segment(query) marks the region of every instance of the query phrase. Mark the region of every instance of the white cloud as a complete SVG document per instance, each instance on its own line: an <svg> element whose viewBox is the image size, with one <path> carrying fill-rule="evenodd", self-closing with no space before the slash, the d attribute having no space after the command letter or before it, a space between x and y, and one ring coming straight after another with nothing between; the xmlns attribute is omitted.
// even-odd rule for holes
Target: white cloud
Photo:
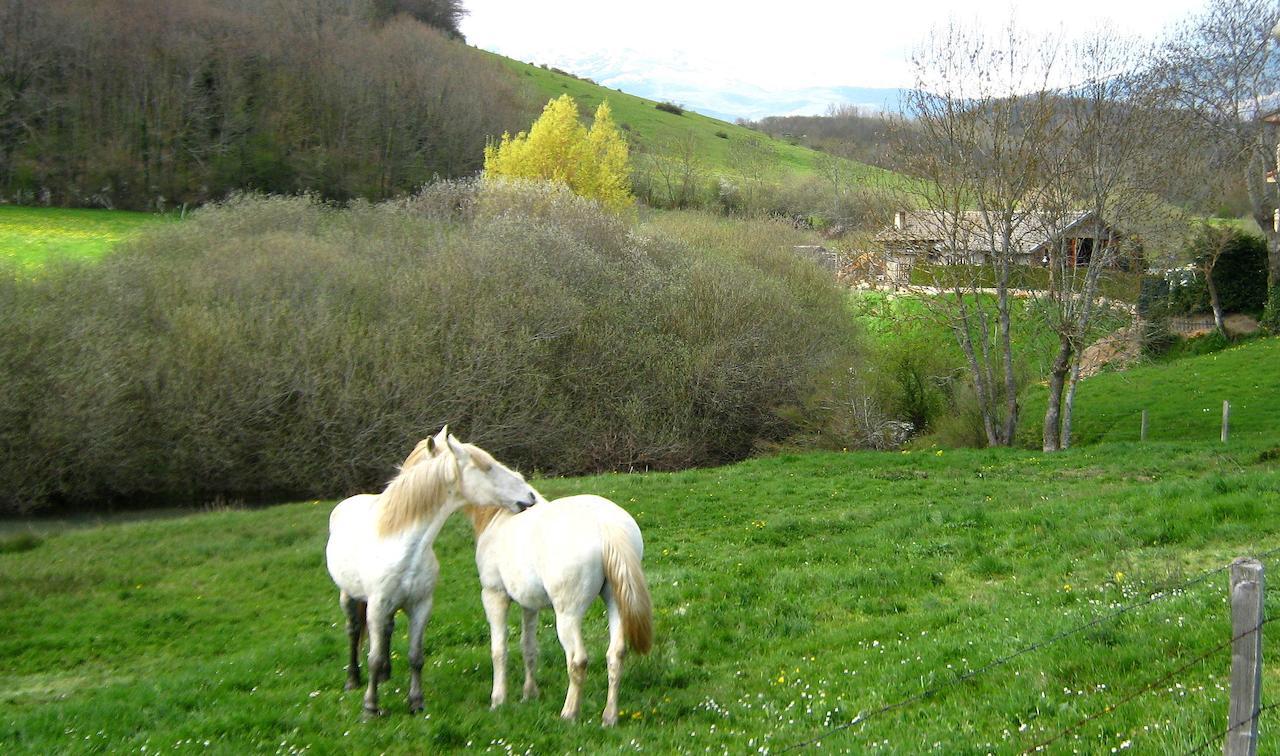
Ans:
<svg viewBox="0 0 1280 756"><path fill-rule="evenodd" d="M699 2L695 0L650 0L641 4L574 0L515 2L508 0L465 0L469 14L461 27L470 43L517 59L554 65L585 75L584 61L597 64L592 70L648 78L651 86L667 82L709 93L739 90L743 84L768 91L837 86L902 87L912 83L906 56L931 30L952 18L963 23L999 27L1012 15L1031 34L1065 33L1075 37L1100 28L1131 36L1150 37L1202 6L1204 0L1165 0L1161 2L1130 2L1126 0L1074 0L1069 3L1019 1L958 3L948 0L876 0L872 2L823 2L819 0L791 0L787 2ZM613 86L628 88L623 80Z"/></svg>

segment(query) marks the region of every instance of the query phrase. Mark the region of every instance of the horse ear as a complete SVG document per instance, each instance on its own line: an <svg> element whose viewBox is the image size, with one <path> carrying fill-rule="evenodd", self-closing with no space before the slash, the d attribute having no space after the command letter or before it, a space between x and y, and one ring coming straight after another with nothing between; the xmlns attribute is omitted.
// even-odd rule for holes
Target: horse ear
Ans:
<svg viewBox="0 0 1280 756"><path fill-rule="evenodd" d="M461 443L451 434L447 436L447 442L450 449L457 460L461 463L465 463L469 461L469 454Z"/></svg>

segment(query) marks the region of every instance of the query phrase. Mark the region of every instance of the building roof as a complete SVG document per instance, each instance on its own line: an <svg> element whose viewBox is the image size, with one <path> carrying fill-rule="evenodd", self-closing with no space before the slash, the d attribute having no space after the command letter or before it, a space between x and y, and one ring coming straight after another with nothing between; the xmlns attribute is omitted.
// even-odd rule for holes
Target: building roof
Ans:
<svg viewBox="0 0 1280 756"><path fill-rule="evenodd" d="M900 211L895 214L895 224L877 233L876 241L889 246L932 246L944 250L953 237L957 246L966 251L990 253L994 251L999 238L986 221L986 217L981 211L965 211L956 216L950 213ZM1045 246L1053 235L1067 233L1093 217L1093 212L1075 211L1064 217L1057 217L1042 213L1028 213L1017 218L1011 237L1011 251L1016 254L1032 254Z"/></svg>

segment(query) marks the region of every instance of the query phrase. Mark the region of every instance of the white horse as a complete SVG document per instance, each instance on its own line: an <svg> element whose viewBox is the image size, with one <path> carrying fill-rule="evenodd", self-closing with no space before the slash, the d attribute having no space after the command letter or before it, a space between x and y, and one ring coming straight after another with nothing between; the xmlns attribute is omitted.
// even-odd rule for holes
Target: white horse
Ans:
<svg viewBox="0 0 1280 756"><path fill-rule="evenodd" d="M476 560L482 587L482 599L490 627L494 677L491 705L497 708L506 700L507 616L511 598L523 607L522 646L525 670L523 699L536 697L537 611L550 605L555 609L557 632L566 657L569 680L562 718L576 719L588 660L582 633L582 618L598 595L606 605L610 638L607 651L608 693L601 724L613 726L618 718L618 690L625 647L646 654L652 646L652 604L641 565L643 539L634 518L612 501L592 494L555 499L521 514L494 508L466 507L477 536Z"/></svg>
<svg viewBox="0 0 1280 756"><path fill-rule="evenodd" d="M379 715L377 685L390 677L389 650L394 614L402 608L409 615L409 660L411 679L408 702L411 714L422 710L423 634L430 614L439 567L431 546L450 514L462 507L516 513L545 500L517 472L507 469L478 447L460 443L446 428L419 443L381 494L357 494L337 504L330 517L330 535L326 550L328 570L340 590L340 603L346 616L350 648L347 690L360 687L358 655L361 635L367 623L369 683L362 707L366 717Z"/></svg>

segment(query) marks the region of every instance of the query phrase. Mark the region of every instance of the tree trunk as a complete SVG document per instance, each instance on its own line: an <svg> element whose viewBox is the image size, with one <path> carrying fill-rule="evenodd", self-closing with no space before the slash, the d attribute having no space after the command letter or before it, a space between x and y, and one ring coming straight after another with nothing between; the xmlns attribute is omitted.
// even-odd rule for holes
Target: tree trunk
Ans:
<svg viewBox="0 0 1280 756"><path fill-rule="evenodd" d="M1211 267L1205 274L1205 281L1209 296L1216 329L1223 338L1229 340L1225 327L1224 318L1219 294L1213 278L1213 271Z"/></svg>
<svg viewBox="0 0 1280 756"><path fill-rule="evenodd" d="M1061 428L1061 449L1070 449L1071 443L1074 400L1081 371L1080 356L1076 355L1072 365L1068 389L1065 398Z"/></svg>
<svg viewBox="0 0 1280 756"><path fill-rule="evenodd" d="M1051 367L1048 384L1048 401L1043 426L1042 447L1045 452L1057 451L1063 448L1061 414L1064 387L1071 364L1072 344L1068 338L1060 336L1060 344Z"/></svg>
<svg viewBox="0 0 1280 756"><path fill-rule="evenodd" d="M1002 445L1011 446L1015 437L1019 411L1018 403L1016 373L1014 367L1011 334L1011 324L1008 285L1009 274L1008 269L1009 262L1007 258L1001 262L1001 279L997 288L998 302L998 316L1005 388L1006 415L1004 419L1004 427L1001 441Z"/></svg>

